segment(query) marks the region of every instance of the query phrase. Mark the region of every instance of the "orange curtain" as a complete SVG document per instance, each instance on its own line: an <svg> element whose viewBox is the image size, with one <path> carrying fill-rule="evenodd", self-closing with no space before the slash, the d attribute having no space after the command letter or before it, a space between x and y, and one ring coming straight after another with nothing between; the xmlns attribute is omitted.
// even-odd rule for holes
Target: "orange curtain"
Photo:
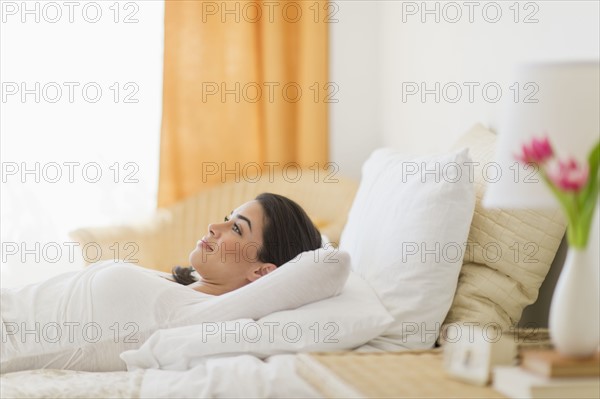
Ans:
<svg viewBox="0 0 600 399"><path fill-rule="evenodd" d="M221 181L244 178L244 167L251 168L253 178L259 166L266 174L269 167L281 167L295 163L302 166L324 165L328 159L328 102L336 85L328 82L328 1L221 1L165 0L164 80L158 206L165 206Z"/></svg>

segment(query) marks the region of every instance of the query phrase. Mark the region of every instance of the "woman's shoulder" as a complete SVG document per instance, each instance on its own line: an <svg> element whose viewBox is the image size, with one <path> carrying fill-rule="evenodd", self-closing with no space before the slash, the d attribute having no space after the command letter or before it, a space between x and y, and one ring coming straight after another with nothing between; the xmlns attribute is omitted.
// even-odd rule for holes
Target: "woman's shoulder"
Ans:
<svg viewBox="0 0 600 399"><path fill-rule="evenodd" d="M147 268L141 265L135 263L127 262L120 260L110 260L106 261L101 261L88 265L88 271L92 273L101 273L130 274L140 275L157 276L169 275L163 272Z"/></svg>
<svg viewBox="0 0 600 399"><path fill-rule="evenodd" d="M89 265L88 268L96 268L94 269L117 267L124 267L140 271L154 273L164 273L157 270L152 269L144 267L144 266L137 263L129 262L122 260L103 260L96 262Z"/></svg>
<svg viewBox="0 0 600 399"><path fill-rule="evenodd" d="M171 274L166 272L148 268L145 267L136 263L127 262L120 260L107 260L94 263L89 266L89 268L94 268L93 272L102 272L102 274L114 274L122 278L127 275L136 276L147 276L152 278L159 277L163 280L171 282L175 282Z"/></svg>

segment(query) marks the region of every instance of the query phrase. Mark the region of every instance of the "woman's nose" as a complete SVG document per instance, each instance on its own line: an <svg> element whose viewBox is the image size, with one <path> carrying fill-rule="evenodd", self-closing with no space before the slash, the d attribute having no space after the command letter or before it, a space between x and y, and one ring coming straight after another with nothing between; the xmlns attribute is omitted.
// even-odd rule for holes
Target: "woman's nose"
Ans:
<svg viewBox="0 0 600 399"><path fill-rule="evenodd" d="M224 230L227 226L228 224L227 222L224 222L220 223L212 223L208 225L208 230L210 235L218 237Z"/></svg>

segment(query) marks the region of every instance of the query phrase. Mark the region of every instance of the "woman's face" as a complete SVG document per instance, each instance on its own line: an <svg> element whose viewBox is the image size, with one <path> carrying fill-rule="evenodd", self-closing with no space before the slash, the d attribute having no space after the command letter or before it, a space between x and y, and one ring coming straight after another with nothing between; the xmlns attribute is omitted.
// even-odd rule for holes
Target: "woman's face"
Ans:
<svg viewBox="0 0 600 399"><path fill-rule="evenodd" d="M189 257L190 263L199 274L203 282L234 289L238 288L250 282L275 269L276 265L259 262L257 255L263 244L264 211L258 201L254 200L243 204L226 217L224 222L209 224L207 234L199 241Z"/></svg>

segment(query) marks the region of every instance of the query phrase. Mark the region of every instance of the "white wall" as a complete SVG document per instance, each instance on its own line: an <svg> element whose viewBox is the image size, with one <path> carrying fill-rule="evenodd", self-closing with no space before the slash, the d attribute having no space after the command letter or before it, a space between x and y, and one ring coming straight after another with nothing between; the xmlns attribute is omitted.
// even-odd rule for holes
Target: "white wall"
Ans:
<svg viewBox="0 0 600 399"><path fill-rule="evenodd" d="M386 145L412 153L443 151L474 123L481 122L493 129L497 127L505 102L511 100L515 92L510 89L513 69L523 63L542 61L597 60L600 56L599 1L552 1L518 2L518 22L515 22L515 1L479 1L472 9L472 17L465 2L425 2L428 10L438 9L439 23L435 14L423 13L423 2L389 1L339 1L338 22L331 25L331 79L340 86L339 103L331 106L331 159L340 165L341 172L356 177L360 177L360 165L374 147ZM440 100L437 104L432 93L422 100L420 94L403 96L403 86L415 84L419 87L423 81L428 89L434 89L436 81L440 83ZM463 95L454 104L446 100L456 96L452 82L461 87ZM502 93L498 102L492 102L495 87L500 87ZM471 103L466 82L476 83ZM491 82L487 99L483 96L482 87ZM449 83L447 97L443 96L443 87ZM526 94L521 83L520 94ZM501 16L495 16L499 8Z"/></svg>
<svg viewBox="0 0 600 399"><path fill-rule="evenodd" d="M518 22L515 22L515 1L500 2L478 2L482 5L473 9L473 23L469 22L468 8L461 6L462 17L455 23L448 22L456 17L458 8L449 7L447 2L427 2L431 11L437 3L440 15L440 23L435 23L435 15L421 14L423 7L417 2L418 10L412 9L413 2L385 2L382 11L382 35L383 77L386 83L382 85L383 121L383 144L418 152L438 151L448 148L454 140L476 122L481 122L493 129L498 125L505 103L514 100L515 89L511 90L513 69L522 63L535 62L598 59L600 50L599 2L585 1L543 1L518 3ZM406 82L425 83L428 89L433 89L436 82L440 82L440 102L436 104L434 95L427 95L424 100L418 94L402 98L402 88L411 86ZM462 88L462 96L455 104L448 101L455 98L452 81ZM469 99L468 87L464 82L474 82L473 101ZM495 87L500 87L502 91L499 102L494 103ZM495 10L502 12L497 23L487 22L495 19ZM482 88L489 83L489 97L485 98ZM539 22L525 23L526 16ZM522 86L526 82L520 82L520 94L526 93ZM444 97L444 84L449 90Z"/></svg>
<svg viewBox="0 0 600 399"><path fill-rule="evenodd" d="M382 54L380 24L380 10L383 3L367 1L343 1L335 3L335 8L330 8L330 12L335 13L332 17L338 20L330 24L330 81L335 83L339 89L334 98L339 102L330 104L330 159L340 167L339 174L360 178L360 167L372 150L382 145L382 113L380 79L380 59Z"/></svg>

